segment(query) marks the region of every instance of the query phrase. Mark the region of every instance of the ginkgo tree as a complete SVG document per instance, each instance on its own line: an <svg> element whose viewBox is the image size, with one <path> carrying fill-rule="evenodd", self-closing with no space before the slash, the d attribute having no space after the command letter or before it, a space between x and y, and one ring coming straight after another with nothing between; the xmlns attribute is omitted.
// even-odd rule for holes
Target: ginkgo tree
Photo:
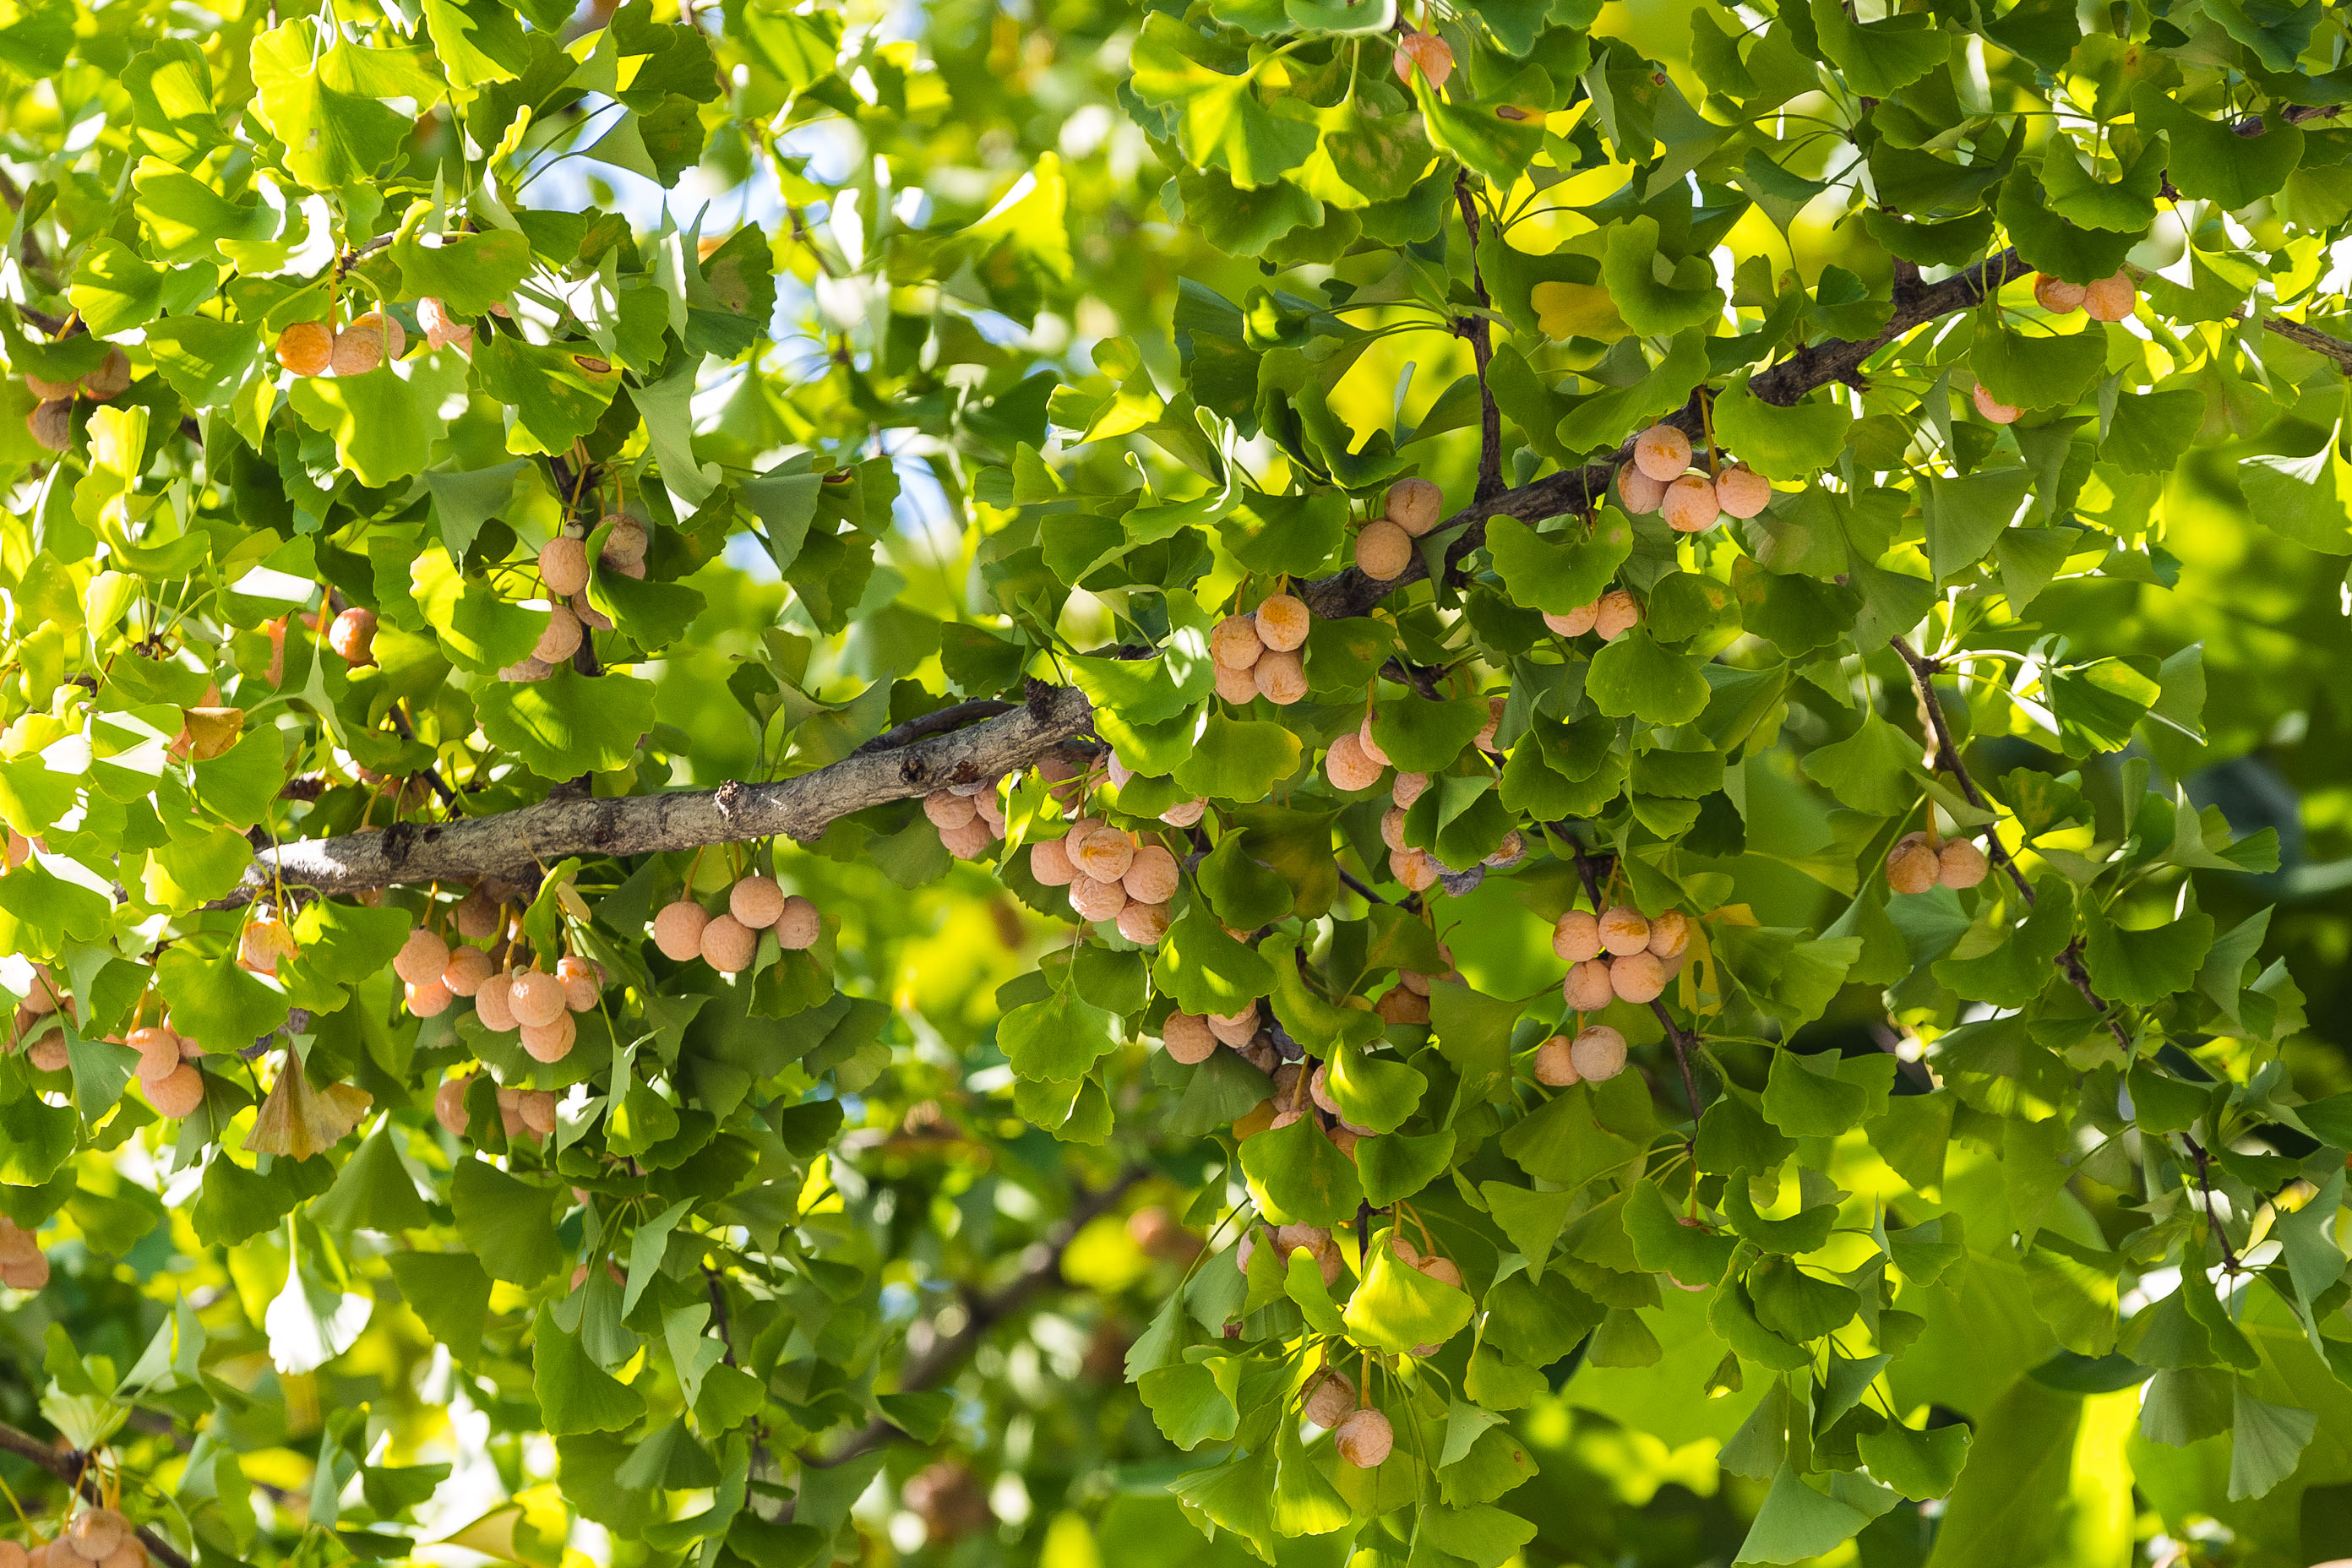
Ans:
<svg viewBox="0 0 2352 1568"><path fill-rule="evenodd" d="M2304 1565L2352 1550L2352 1328L2344 1203L2352 1105L2342 1017L2346 619L2352 83L2336 12L2204 0L2154 6L1249 0L1042 5L441 0L200 8L37 0L0 21L1 394L0 984L14 1009L0 1068L0 1568L420 1561L759 1568L892 1559L1501 1568L1505 1563Z"/></svg>

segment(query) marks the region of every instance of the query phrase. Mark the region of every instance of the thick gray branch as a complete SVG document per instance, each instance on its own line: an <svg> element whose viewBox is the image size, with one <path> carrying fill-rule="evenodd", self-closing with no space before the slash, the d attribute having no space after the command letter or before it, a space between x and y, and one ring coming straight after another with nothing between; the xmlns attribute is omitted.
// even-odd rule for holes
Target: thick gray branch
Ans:
<svg viewBox="0 0 2352 1568"><path fill-rule="evenodd" d="M924 737L896 749L868 752L780 782L620 798L561 798L513 812L441 824L400 824L377 832L290 843L259 854L241 889L224 903L241 903L266 893L275 879L323 894L349 893L399 884L469 882L487 877L515 877L575 855L626 856L779 837L813 840L834 820L864 808L1017 772L1091 727L1093 710L1075 688L1038 687L1027 704L967 729Z"/></svg>

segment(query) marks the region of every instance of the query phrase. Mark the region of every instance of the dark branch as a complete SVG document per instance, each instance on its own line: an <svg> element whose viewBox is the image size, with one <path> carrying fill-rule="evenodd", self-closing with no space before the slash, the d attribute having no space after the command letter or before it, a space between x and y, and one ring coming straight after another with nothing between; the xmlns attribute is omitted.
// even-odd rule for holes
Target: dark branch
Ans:
<svg viewBox="0 0 2352 1568"><path fill-rule="evenodd" d="M52 1446L26 1432L0 1423L0 1451L12 1453L56 1477L94 1505L101 1502L94 1456ZM190 1568L189 1560L156 1532L144 1527L133 1527L152 1559L169 1568Z"/></svg>

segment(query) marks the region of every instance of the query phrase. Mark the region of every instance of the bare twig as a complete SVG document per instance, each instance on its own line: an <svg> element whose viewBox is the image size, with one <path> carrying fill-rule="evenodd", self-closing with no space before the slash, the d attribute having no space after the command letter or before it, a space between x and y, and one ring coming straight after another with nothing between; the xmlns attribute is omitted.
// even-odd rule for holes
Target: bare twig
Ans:
<svg viewBox="0 0 2352 1568"><path fill-rule="evenodd" d="M992 718L1013 710L1019 704L1001 700L985 699L965 701L917 716L864 742L851 753L855 756L898 749L931 735L953 731L973 721Z"/></svg>

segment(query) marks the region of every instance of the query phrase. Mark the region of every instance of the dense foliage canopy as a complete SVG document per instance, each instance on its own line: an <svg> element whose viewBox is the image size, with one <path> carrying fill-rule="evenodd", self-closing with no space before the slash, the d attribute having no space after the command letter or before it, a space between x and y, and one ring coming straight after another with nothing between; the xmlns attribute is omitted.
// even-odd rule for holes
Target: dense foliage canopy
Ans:
<svg viewBox="0 0 2352 1568"><path fill-rule="evenodd" d="M0 987L13 1003L0 1097L0 1568L423 1561L761 1568L857 1561L1454 1568L1457 1563L2304 1564L2352 1552L2352 1342L2346 1205L2352 722L2342 692L2352 549L2352 129L2345 16L2314 4L1274 0L365 0L253 6L6 0L0 15L1 357Z"/></svg>

